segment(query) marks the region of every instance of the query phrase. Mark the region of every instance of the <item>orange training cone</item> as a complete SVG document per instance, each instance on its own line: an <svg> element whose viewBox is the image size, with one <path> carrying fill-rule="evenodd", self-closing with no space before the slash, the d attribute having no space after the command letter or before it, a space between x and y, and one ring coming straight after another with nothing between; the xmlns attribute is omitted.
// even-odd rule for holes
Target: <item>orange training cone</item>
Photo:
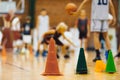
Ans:
<svg viewBox="0 0 120 80"><path fill-rule="evenodd" d="M56 54L55 42L53 38L50 39L50 40L48 53L47 58L46 66L45 71L42 75L45 76L61 76L58 65Z"/></svg>
<svg viewBox="0 0 120 80"><path fill-rule="evenodd" d="M2 57L6 57L6 51L5 46L3 46L2 51Z"/></svg>
<svg viewBox="0 0 120 80"><path fill-rule="evenodd" d="M4 45L2 48L2 62L5 63L6 61L7 56L6 51L6 49Z"/></svg>
<svg viewBox="0 0 120 80"><path fill-rule="evenodd" d="M5 45L7 41L8 40L4 40L4 41L2 45L2 53L1 54L2 58L2 62L5 63L7 58L6 50Z"/></svg>
<svg viewBox="0 0 120 80"><path fill-rule="evenodd" d="M33 50L32 46L29 46L30 57L31 56L33 56Z"/></svg>
<svg viewBox="0 0 120 80"><path fill-rule="evenodd" d="M95 66L95 72L101 72L105 71L106 65L102 60L97 60Z"/></svg>
<svg viewBox="0 0 120 80"><path fill-rule="evenodd" d="M30 56L30 60L33 60L34 55L33 54L33 49L31 45L30 45L28 49L29 49Z"/></svg>

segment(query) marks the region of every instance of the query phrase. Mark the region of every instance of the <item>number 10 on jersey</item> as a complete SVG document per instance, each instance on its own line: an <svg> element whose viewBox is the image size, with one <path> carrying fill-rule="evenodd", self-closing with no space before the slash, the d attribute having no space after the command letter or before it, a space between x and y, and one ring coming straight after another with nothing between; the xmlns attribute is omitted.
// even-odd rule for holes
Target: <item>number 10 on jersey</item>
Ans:
<svg viewBox="0 0 120 80"><path fill-rule="evenodd" d="M107 5L108 4L108 0L98 0L98 5Z"/></svg>

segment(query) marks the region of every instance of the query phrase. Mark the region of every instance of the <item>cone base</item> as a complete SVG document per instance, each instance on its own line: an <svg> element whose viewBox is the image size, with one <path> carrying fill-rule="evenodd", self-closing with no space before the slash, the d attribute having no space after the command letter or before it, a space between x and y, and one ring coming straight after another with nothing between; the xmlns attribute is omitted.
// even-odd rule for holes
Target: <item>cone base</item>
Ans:
<svg viewBox="0 0 120 80"><path fill-rule="evenodd" d="M105 71L108 73L112 74L116 72L117 71Z"/></svg>
<svg viewBox="0 0 120 80"><path fill-rule="evenodd" d="M62 76L62 74L58 73L44 73L41 75L46 76Z"/></svg>
<svg viewBox="0 0 120 80"><path fill-rule="evenodd" d="M95 72L104 72L104 70L95 70Z"/></svg>
<svg viewBox="0 0 120 80"><path fill-rule="evenodd" d="M109 72L109 74L114 74L116 72Z"/></svg>
<svg viewBox="0 0 120 80"><path fill-rule="evenodd" d="M81 72L76 72L76 74L88 74L88 72L86 71L79 71Z"/></svg>

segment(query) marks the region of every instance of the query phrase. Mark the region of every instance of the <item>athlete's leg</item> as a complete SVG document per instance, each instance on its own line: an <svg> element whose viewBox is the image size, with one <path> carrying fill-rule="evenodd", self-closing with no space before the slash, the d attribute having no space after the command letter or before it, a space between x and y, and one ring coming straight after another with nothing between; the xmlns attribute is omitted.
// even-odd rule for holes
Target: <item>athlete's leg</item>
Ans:
<svg viewBox="0 0 120 80"><path fill-rule="evenodd" d="M85 51L87 48L87 39L83 39L84 49Z"/></svg>
<svg viewBox="0 0 120 80"><path fill-rule="evenodd" d="M62 51L61 51L64 56L66 53L66 45L64 45L60 48L62 48Z"/></svg>
<svg viewBox="0 0 120 80"><path fill-rule="evenodd" d="M39 57L40 53L40 47L41 43L42 42L38 41L37 50L35 56L38 57Z"/></svg>
<svg viewBox="0 0 120 80"><path fill-rule="evenodd" d="M48 45L47 44L43 44L43 49L42 56L45 57L47 56L48 50Z"/></svg>
<svg viewBox="0 0 120 80"><path fill-rule="evenodd" d="M68 59L70 57L69 54L69 45L65 45L65 43L62 47L62 52L64 56L65 59Z"/></svg>
<svg viewBox="0 0 120 80"><path fill-rule="evenodd" d="M99 36L99 32L94 32L94 43L95 49L99 49L98 50L100 49L100 45Z"/></svg>
<svg viewBox="0 0 120 80"><path fill-rule="evenodd" d="M100 55L100 51L98 50L100 50L100 46L99 35L101 33L97 32L94 32L94 43L96 54L96 56L94 60L93 58L94 63L96 60L100 60L101 59Z"/></svg>
<svg viewBox="0 0 120 80"><path fill-rule="evenodd" d="M120 57L120 43L119 45L118 52L116 56L114 57Z"/></svg>
<svg viewBox="0 0 120 80"><path fill-rule="evenodd" d="M37 49L40 51L40 47L41 43L39 40L38 43Z"/></svg>
<svg viewBox="0 0 120 80"><path fill-rule="evenodd" d="M110 42L108 34L108 32L103 32L103 36L105 40L107 50L110 50L111 48Z"/></svg>
<svg viewBox="0 0 120 80"><path fill-rule="evenodd" d="M105 53L106 59L107 61L108 57L108 54L111 49L110 40L109 39L108 32L103 32L103 36L105 40L106 45L106 49L107 49Z"/></svg>
<svg viewBox="0 0 120 80"><path fill-rule="evenodd" d="M80 46L82 49L83 45L82 47L83 42L82 44L82 39L80 39Z"/></svg>

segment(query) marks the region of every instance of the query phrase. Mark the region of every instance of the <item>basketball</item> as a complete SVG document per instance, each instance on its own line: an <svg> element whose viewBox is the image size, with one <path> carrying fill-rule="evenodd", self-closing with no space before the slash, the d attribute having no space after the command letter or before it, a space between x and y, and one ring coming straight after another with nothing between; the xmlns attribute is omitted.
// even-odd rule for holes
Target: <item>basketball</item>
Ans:
<svg viewBox="0 0 120 80"><path fill-rule="evenodd" d="M77 10L77 6L73 3L68 3L65 8L66 12L71 15L73 13L71 12L76 12Z"/></svg>

